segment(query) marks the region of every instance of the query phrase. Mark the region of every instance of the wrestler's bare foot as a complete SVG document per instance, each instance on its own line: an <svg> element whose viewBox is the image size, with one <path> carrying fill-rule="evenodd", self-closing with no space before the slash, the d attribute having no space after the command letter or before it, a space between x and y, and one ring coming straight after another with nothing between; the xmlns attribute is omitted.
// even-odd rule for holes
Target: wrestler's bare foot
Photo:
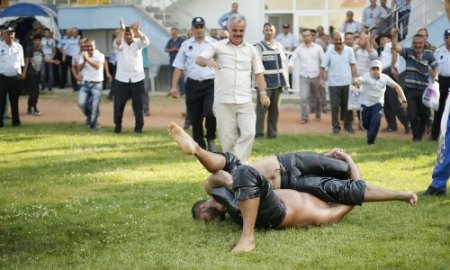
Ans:
<svg viewBox="0 0 450 270"><path fill-rule="evenodd" d="M169 135L171 136L174 141L178 144L184 153L188 155L195 155L198 147L198 145L183 129L183 128L172 121L169 125L168 130Z"/></svg>
<svg viewBox="0 0 450 270"><path fill-rule="evenodd" d="M254 240L250 239L248 240L240 239L236 246L233 248L231 252L234 253L248 252L252 251L255 247L255 245Z"/></svg>
<svg viewBox="0 0 450 270"><path fill-rule="evenodd" d="M416 206L418 201L418 197L415 193L411 193L409 199L408 197L407 201L410 205L414 207Z"/></svg>

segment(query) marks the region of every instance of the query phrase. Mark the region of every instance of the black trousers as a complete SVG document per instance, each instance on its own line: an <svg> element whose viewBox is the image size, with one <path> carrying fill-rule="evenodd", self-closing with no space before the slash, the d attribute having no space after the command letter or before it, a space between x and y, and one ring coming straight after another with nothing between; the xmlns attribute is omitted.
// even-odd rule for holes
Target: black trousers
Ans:
<svg viewBox="0 0 450 270"><path fill-rule="evenodd" d="M68 71L71 75L72 74L71 71L70 66L71 68L72 57L67 55L66 58L65 62L61 62L61 75L60 73L61 78L61 82L60 87L62 88L67 86ZM72 78L72 75L71 76Z"/></svg>
<svg viewBox="0 0 450 270"><path fill-rule="evenodd" d="M384 109L384 113L388 128L395 130L397 129L397 125L396 116L402 124L402 125L406 127L409 125L406 110L401 108L401 104L398 98L398 96L394 89L393 89L386 85L386 89L384 97L385 98ZM392 75L389 68L383 70L383 73L391 77Z"/></svg>
<svg viewBox="0 0 450 270"><path fill-rule="evenodd" d="M430 109L425 106L422 101L422 92L416 91L409 89L407 89L405 94L407 99L408 105L407 112L409 120L411 124L411 128L413 136L413 140L421 140L423 136L425 129L426 124L429 120L431 112Z"/></svg>
<svg viewBox="0 0 450 270"><path fill-rule="evenodd" d="M435 112L433 121L431 134L431 138L435 140L439 137L440 131L440 123L441 125L442 116L445 106L445 104L450 86L450 77L447 77L439 76L439 89L440 93L439 106L438 111Z"/></svg>
<svg viewBox="0 0 450 270"><path fill-rule="evenodd" d="M40 75L38 74L28 74L26 78L26 88L29 94L28 103L28 107L36 107L38 101L39 95L39 91Z"/></svg>
<svg viewBox="0 0 450 270"><path fill-rule="evenodd" d="M337 131L339 132L341 128L339 119L342 115L344 122L344 128L348 131L352 130L352 118L353 116L352 111L347 110L348 105L349 85L345 85L343 86L329 86L330 101L331 105L332 119L332 123L333 131Z"/></svg>
<svg viewBox="0 0 450 270"><path fill-rule="evenodd" d="M9 95L9 99L11 108L12 126L20 126L19 110L19 106L18 102L20 93L20 83L18 77L8 77L0 74L0 127L3 127L4 123L3 122L3 116L5 111L7 94Z"/></svg>
<svg viewBox="0 0 450 270"><path fill-rule="evenodd" d="M114 122L117 127L121 127L124 108L129 98L133 99L132 100L132 106L135 117L135 131L142 131L144 120L142 106L142 100L141 96L144 89L144 80L133 83L126 83L115 80L114 83L114 91L115 95L114 100Z"/></svg>
<svg viewBox="0 0 450 270"><path fill-rule="evenodd" d="M206 136L207 140L214 140L216 137L216 119L213 114L214 88L214 79L202 81L198 81L187 78L185 85L185 89L187 112L192 128L193 139L204 149L206 148L203 123L205 118Z"/></svg>
<svg viewBox="0 0 450 270"><path fill-rule="evenodd" d="M71 85L73 89L73 91L79 91L80 87L71 69L72 63L72 57L70 56L66 56L66 61L64 64L63 77L64 76L65 76L64 74L67 74L67 70L69 70L71 81ZM68 77L64 77L64 80L68 79L66 78ZM64 81L64 85L65 83L67 81Z"/></svg>

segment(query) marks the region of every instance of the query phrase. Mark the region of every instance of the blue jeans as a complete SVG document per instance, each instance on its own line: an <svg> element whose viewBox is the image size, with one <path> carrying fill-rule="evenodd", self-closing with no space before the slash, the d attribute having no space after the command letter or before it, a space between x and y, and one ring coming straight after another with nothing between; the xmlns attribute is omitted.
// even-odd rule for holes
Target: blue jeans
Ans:
<svg viewBox="0 0 450 270"><path fill-rule="evenodd" d="M381 120L383 113L383 109L382 104L378 103L371 106L369 106L361 105L361 120L363 128L367 130L367 143L370 144L374 144L376 138L379 130Z"/></svg>
<svg viewBox="0 0 450 270"><path fill-rule="evenodd" d="M432 178L431 187L441 191L446 191L446 186L450 176L450 116L447 121L447 128L444 140L440 141L439 146L439 150L437 155L436 164L432 174Z"/></svg>
<svg viewBox="0 0 450 270"><path fill-rule="evenodd" d="M97 124L97 120L99 113L99 109L101 97L102 89L102 82L83 82L79 94L78 104L81 109L87 118L90 127L95 128Z"/></svg>
<svg viewBox="0 0 450 270"><path fill-rule="evenodd" d="M43 63L42 69L41 72L41 81L42 89L48 88L50 90L52 89L54 82L53 68L53 64L51 63Z"/></svg>

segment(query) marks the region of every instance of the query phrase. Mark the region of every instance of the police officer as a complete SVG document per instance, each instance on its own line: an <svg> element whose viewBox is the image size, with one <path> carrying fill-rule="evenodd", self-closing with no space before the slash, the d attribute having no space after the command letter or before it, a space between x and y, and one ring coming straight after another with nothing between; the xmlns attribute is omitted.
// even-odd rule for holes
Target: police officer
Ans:
<svg viewBox="0 0 450 270"><path fill-rule="evenodd" d="M20 85L19 80L22 74L22 69L24 66L24 55L22 46L17 42L15 42L15 29L9 26L5 31L4 41L0 41L0 115L3 116L6 104L6 97L8 93L11 108L12 120L12 126L20 126L18 102L20 93ZM3 127L3 117L0 117L0 127Z"/></svg>
<svg viewBox="0 0 450 270"><path fill-rule="evenodd" d="M216 119L214 116L212 108L214 99L214 71L208 67L201 67L195 63L197 56L206 48L216 41L206 35L205 20L201 17L195 17L192 21L192 30L195 36L183 42L179 51L174 61L173 66L175 69L172 81L171 93L172 97L179 97L178 84L184 71L186 77L185 90L187 110L189 119L192 126L193 139L204 149L206 149L206 145L204 140L203 121L205 117L206 135L208 150L213 152L216 151L214 140L216 136Z"/></svg>
<svg viewBox="0 0 450 270"><path fill-rule="evenodd" d="M263 40L255 45L261 56L265 70L264 75L267 87L267 96L271 99L271 104L267 108L262 105L260 101L260 94L257 90L258 99L257 97L256 114L257 118L256 123L256 138L264 136L264 121L266 113L268 111L267 122L268 126L267 135L268 138L275 138L277 135L277 126L279 114L279 110L280 96L283 89L287 89L289 86L289 77L287 67L287 62L282 44L274 39L276 31L275 26L270 23L265 23L263 28L264 40Z"/></svg>
<svg viewBox="0 0 450 270"><path fill-rule="evenodd" d="M439 77L438 76L440 94L439 105L438 111L435 112L434 117L432 128L431 137L434 141L439 137L442 115L444 110L445 104L450 86L450 28L444 31L444 45L438 48L434 53L435 58L438 63Z"/></svg>

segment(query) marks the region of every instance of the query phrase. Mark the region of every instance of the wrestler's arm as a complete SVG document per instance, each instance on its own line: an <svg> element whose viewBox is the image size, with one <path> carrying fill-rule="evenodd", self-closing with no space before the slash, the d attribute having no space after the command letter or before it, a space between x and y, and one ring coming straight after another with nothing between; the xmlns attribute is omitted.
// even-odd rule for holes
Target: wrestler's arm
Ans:
<svg viewBox="0 0 450 270"><path fill-rule="evenodd" d="M212 194L212 190L213 188L224 187L231 191L233 191L233 179L230 173L229 173L225 171L221 170L209 176L206 180L204 184L204 188L207 194L211 195Z"/></svg>
<svg viewBox="0 0 450 270"><path fill-rule="evenodd" d="M350 177L349 175L350 180L361 180L361 176L360 172L355 163L350 155L346 153L341 149L335 149L337 150L333 151L333 157L337 159L343 160L343 161L347 162L350 167Z"/></svg>
<svg viewBox="0 0 450 270"><path fill-rule="evenodd" d="M345 153L343 149L339 148L333 148L332 150L322 156L330 157L344 161L349 164L350 170L350 174L349 176L350 180L361 180L361 176L360 172L352 158L349 154Z"/></svg>

